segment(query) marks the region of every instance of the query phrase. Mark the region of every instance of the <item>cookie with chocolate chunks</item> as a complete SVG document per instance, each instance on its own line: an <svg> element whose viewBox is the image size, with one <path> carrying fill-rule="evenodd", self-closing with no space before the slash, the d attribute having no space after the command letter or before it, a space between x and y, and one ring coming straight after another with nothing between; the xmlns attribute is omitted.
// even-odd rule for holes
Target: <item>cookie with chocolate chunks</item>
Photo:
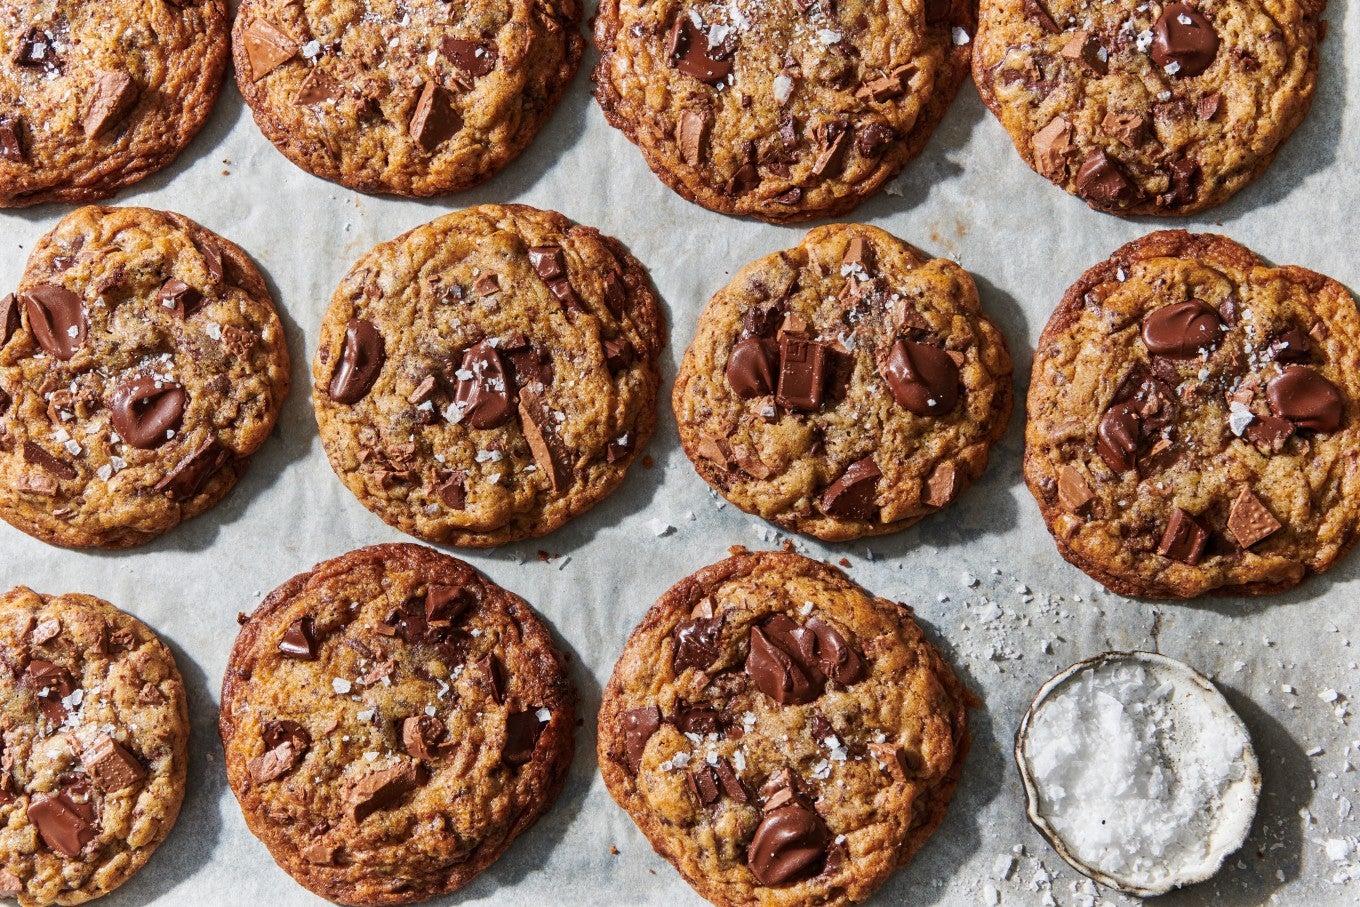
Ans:
<svg viewBox="0 0 1360 907"><path fill-rule="evenodd" d="M0 18L0 208L23 207L48 202L86 203L106 198L170 164L197 134L210 115L221 88L229 51L229 12L226 0L98 3L60 0L44 3L5 3Z"/></svg>
<svg viewBox="0 0 1360 907"><path fill-rule="evenodd" d="M376 247L355 264L337 290L321 327L313 401L323 443L334 471L362 503L390 525L424 540L468 547L485 547L543 535L593 506L615 489L653 432L664 326L659 302L641 265L615 240L556 214L523 206L485 205L450 214Z"/></svg>
<svg viewBox="0 0 1360 907"><path fill-rule="evenodd" d="M365 547L319 565L278 587L243 624L224 676L219 723L228 779L251 831L266 845L276 862L300 884L323 898L349 905L407 905L460 889L488 867L551 806L563 786L574 750L575 702L564 662L543 622L523 600L497 586L463 562L411 543ZM308 625L310 645L299 651L293 638L299 625ZM488 684L485 665L496 664L496 681Z"/></svg>
<svg viewBox="0 0 1360 907"><path fill-rule="evenodd" d="M77 904L107 895L139 871L173 829L184 797L190 728L184 686L172 653L142 621L97 598L84 594L41 595L21 585L0 596L0 647L7 667L0 674L0 890L28 907Z"/></svg>
<svg viewBox="0 0 1360 907"><path fill-rule="evenodd" d="M798 246L749 264L709 301L678 372L672 400L684 449L702 478L738 507L787 529L834 541L897 532L954 501L984 470L991 445L1003 435L1012 405L1011 362L1003 336L982 310L972 277L951 261L930 258L893 235L872 226L841 224L812 229Z"/></svg>
<svg viewBox="0 0 1360 907"><path fill-rule="evenodd" d="M1183 216L1217 206L1259 176L1307 113L1316 88L1325 0L1228 0L1152 3L1133 0L1087 3L1076 0L981 0L971 69L981 97L1009 133L1020 156L1039 174L1101 211L1119 215Z"/></svg>
<svg viewBox="0 0 1360 907"><path fill-rule="evenodd" d="M603 0L594 21L594 40L601 57L593 72L595 94L607 120L635 143L656 175L678 194L711 210L779 223L842 215L879 190L921 152L969 71L976 3L893 1L881 5L823 0L782 0L740 5L703 2L660 4L642 0Z"/></svg>
<svg viewBox="0 0 1360 907"><path fill-rule="evenodd" d="M230 491L271 432L289 389L289 353L266 283L243 250L179 214L148 209L87 206L70 213L36 243L13 298L12 317L0 343L0 518L44 542L69 547L124 548L143 544L215 505Z"/></svg>
<svg viewBox="0 0 1360 907"><path fill-rule="evenodd" d="M864 902L899 867L908 863L943 818L960 777L969 742L966 709L975 702L940 653L921 633L907 606L874 597L834 568L792 553L741 553L686 578L662 596L632 633L604 692L599 717L598 760L607 788L656 849L700 895L716 905L845 904ZM686 632L698 621L716 630L702 659L684 655Z"/></svg>
<svg viewBox="0 0 1360 907"><path fill-rule="evenodd" d="M492 177L524 150L551 115L577 72L585 42L580 30L582 10L577 0L473 0L459 4L438 0L382 0L341 4L320 0L243 0L237 12L231 40L237 84L261 131L292 163L312 174L363 192L425 197L468 189Z"/></svg>
<svg viewBox="0 0 1360 907"><path fill-rule="evenodd" d="M1270 267L1251 251L1222 236L1162 230L1132 242L1086 272L1067 292L1039 339L1029 392L1025 476L1062 556L1116 593L1154 598L1189 598L1206 594L1245 595L1280 592L1332 567L1360 535L1360 474L1350 465L1360 440L1360 320L1353 297L1337 281L1296 266Z"/></svg>

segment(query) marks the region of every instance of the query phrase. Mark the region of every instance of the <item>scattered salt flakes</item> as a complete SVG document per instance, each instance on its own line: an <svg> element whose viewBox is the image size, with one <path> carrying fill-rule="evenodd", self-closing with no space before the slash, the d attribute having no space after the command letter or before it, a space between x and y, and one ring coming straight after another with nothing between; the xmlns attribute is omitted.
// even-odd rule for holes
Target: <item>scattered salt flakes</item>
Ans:
<svg viewBox="0 0 1360 907"><path fill-rule="evenodd" d="M1010 879L1016 867L1017 863L1016 856L1009 854L1003 854L997 857L993 867L993 874L1004 880Z"/></svg>
<svg viewBox="0 0 1360 907"><path fill-rule="evenodd" d="M1331 703L1337 701L1339 695L1336 690L1331 689L1327 689L1318 694L1318 698L1325 702Z"/></svg>
<svg viewBox="0 0 1360 907"><path fill-rule="evenodd" d="M979 582L978 578L969 572L962 573L962 580L965 585L970 588L977 586Z"/></svg>
<svg viewBox="0 0 1360 907"><path fill-rule="evenodd" d="M452 424L458 424L463 420L464 416L462 408L456 402L451 404L443 411L443 416L448 423Z"/></svg>
<svg viewBox="0 0 1360 907"><path fill-rule="evenodd" d="M809 601L800 606L799 612L801 616L806 617L811 614L814 609L814 604Z"/></svg>
<svg viewBox="0 0 1360 907"><path fill-rule="evenodd" d="M497 472L488 475L487 479L488 483L494 485L499 483L503 473Z"/></svg>
<svg viewBox="0 0 1360 907"><path fill-rule="evenodd" d="M455 376L461 381L470 381L474 379L474 374L471 370L464 368L460 368L455 372Z"/></svg>
<svg viewBox="0 0 1360 907"><path fill-rule="evenodd" d="M990 907L994 907L1000 903L1000 893L996 886L989 882L984 884L979 893L981 903ZM960 31L956 27L955 32Z"/></svg>
<svg viewBox="0 0 1360 907"><path fill-rule="evenodd" d="M112 475L113 471L111 465L105 464L96 469L96 474L99 479L103 481L108 481Z"/></svg>
<svg viewBox="0 0 1360 907"><path fill-rule="evenodd" d="M840 32L830 29L820 29L817 34L818 41L825 45L829 46L837 43L842 40L842 36Z"/></svg>
<svg viewBox="0 0 1360 907"><path fill-rule="evenodd" d="M697 520L696 514L691 510L687 510L685 514L686 520L692 522Z"/></svg>
<svg viewBox="0 0 1360 907"><path fill-rule="evenodd" d="M501 452L493 450L478 450L474 456L475 462L479 463L492 462L500 462L503 458Z"/></svg>
<svg viewBox="0 0 1360 907"><path fill-rule="evenodd" d="M1292 685L1288 684L1282 684L1280 690L1286 694L1292 695L1296 694L1296 689Z"/></svg>
<svg viewBox="0 0 1360 907"><path fill-rule="evenodd" d="M815 779L820 780L824 780L829 777L831 770L830 763L826 760L821 760L813 766L811 776Z"/></svg>
<svg viewBox="0 0 1360 907"><path fill-rule="evenodd" d="M952 41L955 46L960 46L967 45L971 39L969 35L963 28L955 26L951 31Z"/></svg>
<svg viewBox="0 0 1360 907"><path fill-rule="evenodd" d="M1193 26L1194 23L1191 17L1183 13L1177 16L1177 19L1180 24L1187 26Z"/></svg>
<svg viewBox="0 0 1360 907"><path fill-rule="evenodd" d="M1002 614L1000 607L990 600L986 600L983 604L982 609L977 616L980 622L987 623L1000 617Z"/></svg>
<svg viewBox="0 0 1360 907"><path fill-rule="evenodd" d="M358 712L356 716L359 721L364 722L372 722L375 715L375 709L366 709Z"/></svg>
<svg viewBox="0 0 1360 907"><path fill-rule="evenodd" d="M657 537L664 537L673 532L675 527L658 518L654 518L648 521L648 526L651 532Z"/></svg>
<svg viewBox="0 0 1360 907"><path fill-rule="evenodd" d="M73 339L77 337L79 333L79 327L76 325L71 325L67 330L68 336Z"/></svg>
<svg viewBox="0 0 1360 907"><path fill-rule="evenodd" d="M51 435L52 439L63 444L71 439L71 435L64 428L60 428Z"/></svg>
<svg viewBox="0 0 1360 907"><path fill-rule="evenodd" d="M222 338L222 330L220 325L213 321L207 321L204 326L205 333L214 341L220 341Z"/></svg>
<svg viewBox="0 0 1360 907"><path fill-rule="evenodd" d="M1346 841L1341 839L1328 839L1324 842L1324 846L1328 859L1334 862L1340 862L1345 861L1350 852L1350 847Z"/></svg>
<svg viewBox="0 0 1360 907"><path fill-rule="evenodd" d="M1306 751L1305 755L1309 757L1314 757L1320 755L1324 752L1323 748L1319 746L1316 746Z"/></svg>
<svg viewBox="0 0 1360 907"><path fill-rule="evenodd" d="M708 47L711 51L721 46L732 30L729 25L721 24L714 24L709 28L707 36L708 43Z"/></svg>
<svg viewBox="0 0 1360 907"><path fill-rule="evenodd" d="M83 449L79 443L73 439L68 441L63 445L67 452L74 456L79 455Z"/></svg>
<svg viewBox="0 0 1360 907"><path fill-rule="evenodd" d="M847 839L847 836L844 834L839 834L834 840L835 845L843 845Z"/></svg>
<svg viewBox="0 0 1360 907"><path fill-rule="evenodd" d="M1180 71L1182 65L1177 61L1173 60L1164 67L1164 71L1169 75L1174 75Z"/></svg>
<svg viewBox="0 0 1360 907"><path fill-rule="evenodd" d="M362 755L366 761L372 762L378 759L380 754L376 751L367 751Z"/></svg>
<svg viewBox="0 0 1360 907"><path fill-rule="evenodd" d="M352 685L349 680L342 678L333 678L332 683L332 687L334 692L339 695L348 694L352 689Z"/></svg>
<svg viewBox="0 0 1360 907"><path fill-rule="evenodd" d="M1128 276L1124 269L1121 266L1116 273L1117 280L1122 283L1126 281Z"/></svg>
<svg viewBox="0 0 1360 907"><path fill-rule="evenodd" d="M1014 588L1014 592L1019 595L1024 595L1029 594L1029 589L1026 585L1022 584L1017 584Z"/></svg>
<svg viewBox="0 0 1360 907"><path fill-rule="evenodd" d="M1145 30L1139 33L1136 39L1136 47L1141 52L1146 52L1151 45L1153 38L1153 34L1151 30Z"/></svg>
<svg viewBox="0 0 1360 907"><path fill-rule="evenodd" d="M782 73L774 77L773 84L773 94L775 99L778 104L783 105L789 100L794 86L793 79L787 74Z"/></svg>
<svg viewBox="0 0 1360 907"><path fill-rule="evenodd" d="M546 708L539 708L535 713L536 718L541 722L546 723L551 719L551 711Z"/></svg>
<svg viewBox="0 0 1360 907"><path fill-rule="evenodd" d="M1234 400L1230 405L1229 426L1234 435L1240 437L1250 423L1254 420L1255 416L1245 404Z"/></svg>
<svg viewBox="0 0 1360 907"><path fill-rule="evenodd" d="M745 712L741 718L744 730L748 732L754 728L757 719L754 713L750 712Z"/></svg>
<svg viewBox="0 0 1360 907"><path fill-rule="evenodd" d="M678 767L683 767L688 764L691 756L687 753L682 751L674 754L671 761Z"/></svg>
<svg viewBox="0 0 1360 907"><path fill-rule="evenodd" d="M437 709L432 705L427 705L424 709L424 713L428 716L433 717L436 715Z"/></svg>
<svg viewBox="0 0 1360 907"><path fill-rule="evenodd" d="M1239 660L1234 662L1233 668L1234 672L1240 673L1246 666L1246 662Z"/></svg>
<svg viewBox="0 0 1360 907"><path fill-rule="evenodd" d="M738 749L733 752L733 762L738 772L744 771L747 766L746 758L744 750Z"/></svg>

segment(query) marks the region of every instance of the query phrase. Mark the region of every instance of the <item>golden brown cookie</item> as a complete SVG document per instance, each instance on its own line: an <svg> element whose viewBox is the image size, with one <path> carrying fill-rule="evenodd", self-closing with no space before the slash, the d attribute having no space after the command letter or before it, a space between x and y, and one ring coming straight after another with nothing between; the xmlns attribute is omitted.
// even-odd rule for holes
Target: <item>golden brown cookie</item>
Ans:
<svg viewBox="0 0 1360 907"><path fill-rule="evenodd" d="M683 447L702 477L736 506L788 529L835 541L898 531L952 502L984 470L990 446L1003 435L1011 407L1011 363L1003 336L981 310L973 279L952 261L927 259L921 252L879 228L840 223L811 230L800 245L750 264L708 302L676 380L672 399Z"/></svg>
<svg viewBox="0 0 1360 907"><path fill-rule="evenodd" d="M314 368L314 406L327 455L335 472L365 506L396 528L426 540L478 548L543 535L588 509L613 491L652 434L664 328L660 307L641 265L615 240L557 214L519 205L484 205L447 215L373 249L356 263L337 290L325 318Z"/></svg>
<svg viewBox="0 0 1360 907"><path fill-rule="evenodd" d="M968 71L976 0L782 0L754 4L655 2L648 0L602 0L595 22L595 42L601 58L593 73L598 100L607 120L638 145L652 170L677 193L714 211L754 216L774 223L843 214L877 191L919 153L944 114Z"/></svg>
<svg viewBox="0 0 1360 907"><path fill-rule="evenodd" d="M465 4L434 0L243 0L233 28L233 53L238 85L262 132L289 159L304 170L356 190L421 197L467 189L488 179L523 151L553 111L576 73L585 41L579 32L581 13L577 0L474 0Z"/></svg>
<svg viewBox="0 0 1360 907"><path fill-rule="evenodd" d="M289 388L289 357L281 326L263 279L243 250L181 215L141 208L88 207L72 212L36 243L17 291L0 299L0 518L48 543L72 547L123 548L141 544L212 507L232 488L270 432Z"/></svg>
<svg viewBox="0 0 1360 907"><path fill-rule="evenodd" d="M1325 0L1233 0L1147 3L1142 0L1084 3L1073 0L981 0L973 72L981 97L1007 130L1024 160L1039 173L1099 210L1122 215L1186 215L1217 205L1260 175L1309 109L1315 88Z"/></svg>
<svg viewBox="0 0 1360 907"><path fill-rule="evenodd" d="M223 685L220 725L229 781L252 832L265 843L278 864L311 892L350 905L408 904L457 890L490 865L549 808L562 787L573 754L574 700L562 658L541 621L523 600L483 578L465 563L416 545L391 544L359 549L298 575L273 592L245 623L231 654Z"/></svg>
<svg viewBox="0 0 1360 907"><path fill-rule="evenodd" d="M1069 289L1040 337L1029 391L1025 476L1063 556L1118 594L1185 599L1207 593L1256 594L1282 591L1329 567L1354 544L1360 525L1360 427L1355 420L1360 393L1360 315L1350 294L1336 281L1299 267L1269 267L1250 250L1222 236L1163 230L1128 244L1088 271Z"/></svg>
<svg viewBox="0 0 1360 907"><path fill-rule="evenodd" d="M0 751L0 896L27 906L79 904L109 893L138 871L173 829L184 796L189 726L184 686L171 652L143 622L101 600L81 593L47 597L20 586L0 597Z"/></svg>
<svg viewBox="0 0 1360 907"><path fill-rule="evenodd" d="M870 596L837 570L798 555L772 552L734 556L683 580L657 601L631 635L604 693L599 719L598 759L608 789L661 854L700 895L717 905L841 905L864 901L899 867L906 864L941 822L958 782L969 743L965 709L973 700L938 651L924 638L907 606Z"/></svg>
<svg viewBox="0 0 1360 907"><path fill-rule="evenodd" d="M0 0L0 207L21 207L49 201L86 202L102 199L168 165L193 138L208 118L219 92L228 54L228 10L224 0L153 0L91 3L80 0Z"/></svg>

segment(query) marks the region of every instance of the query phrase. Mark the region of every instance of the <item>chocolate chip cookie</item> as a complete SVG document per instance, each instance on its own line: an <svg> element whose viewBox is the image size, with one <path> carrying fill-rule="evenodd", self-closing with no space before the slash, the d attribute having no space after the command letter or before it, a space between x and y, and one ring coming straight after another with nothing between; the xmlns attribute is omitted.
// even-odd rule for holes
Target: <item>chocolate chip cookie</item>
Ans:
<svg viewBox="0 0 1360 907"><path fill-rule="evenodd" d="M478 548L543 535L592 506L613 491L652 434L664 331L660 307L641 265L617 241L554 213L523 206L484 205L448 215L375 248L357 262L338 288L324 320L314 368L314 404L324 445L334 471L366 507L401 531L435 542Z"/></svg>
<svg viewBox="0 0 1360 907"><path fill-rule="evenodd" d="M312 893L351 905L409 904L460 888L493 862L549 808L561 788L573 754L574 700L561 657L542 623L523 600L488 581L466 564L421 546L392 544L359 549L293 578L272 593L246 622L232 651L223 686L220 725L229 781L252 832L264 842L279 865Z"/></svg>
<svg viewBox="0 0 1360 907"><path fill-rule="evenodd" d="M677 193L714 211L754 216L774 223L843 214L877 191L919 153L945 113L968 69L976 5L970 0L783 0L746 4L715 2L655 3L644 0L602 0L595 22L595 42L601 56L593 75L598 100L607 120L638 145L651 169Z"/></svg>
<svg viewBox="0 0 1360 907"><path fill-rule="evenodd" d="M1282 591L1329 567L1354 544L1360 525L1360 423L1360 320L1353 297L1336 281L1299 267L1269 267L1251 251L1224 237L1163 230L1129 244L1087 272L1068 291L1039 339L1028 400L1025 476L1063 556L1117 593L1149 597L1188 598L1207 593L1256 594Z"/></svg>
<svg viewBox="0 0 1360 907"><path fill-rule="evenodd" d="M144 623L101 600L84 594L39 595L21 585L0 597L0 864L0 898L16 898L23 907L78 904L108 894L138 871L173 829L184 796L189 726L184 687L171 652Z"/></svg>
<svg viewBox="0 0 1360 907"><path fill-rule="evenodd" d="M733 556L680 582L656 603L633 632L605 690L599 717L598 759L608 789L661 854L699 894L717 905L857 904L870 896L896 868L906 864L942 820L958 781L969 744L965 713L972 700L940 653L924 638L907 606L871 596L833 568L797 555L771 552Z"/></svg>
<svg viewBox="0 0 1360 907"><path fill-rule="evenodd" d="M981 0L973 72L981 97L1007 130L1024 160L1039 173L1098 210L1125 215L1186 215L1217 205L1260 175L1309 109L1316 82L1324 0L1148 2L1125 0L1092 4L1068 0Z"/></svg>
<svg viewBox="0 0 1360 907"><path fill-rule="evenodd" d="M123 548L141 544L213 506L231 489L271 430L289 387L289 358L280 323L262 277L241 249L179 214L139 208L89 207L71 213L35 245L17 292L0 297L0 517L26 533L52 544L74 547Z"/></svg>
<svg viewBox="0 0 1360 907"><path fill-rule="evenodd" d="M796 248L778 252L745 267L709 301L676 379L673 401L683 447L702 477L738 507L786 528L830 541L896 532L952 502L984 470L990 446L1003 435L1011 406L1011 363L1003 336L981 310L973 279L952 261L933 259L879 228L861 225L831 225L813 229Z"/></svg>
<svg viewBox="0 0 1360 907"><path fill-rule="evenodd" d="M482 0L453 4L439 0L242 0L233 31L233 52L238 86L264 135L289 159L304 170L356 190L419 197L467 189L488 179L523 151L553 111L577 71L585 41L580 33L581 10L576 0Z"/></svg>
<svg viewBox="0 0 1360 907"><path fill-rule="evenodd" d="M87 202L105 198L171 163L203 126L218 96L228 55L228 11L224 0L158 0L90 3L79 0L0 0L0 207L21 207L44 202Z"/></svg>

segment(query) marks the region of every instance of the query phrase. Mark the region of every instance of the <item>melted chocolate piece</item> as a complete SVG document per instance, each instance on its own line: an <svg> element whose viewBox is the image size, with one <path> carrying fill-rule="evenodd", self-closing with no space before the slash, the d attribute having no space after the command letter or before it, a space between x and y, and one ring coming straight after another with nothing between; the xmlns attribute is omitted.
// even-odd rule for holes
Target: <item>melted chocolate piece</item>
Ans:
<svg viewBox="0 0 1360 907"><path fill-rule="evenodd" d="M687 11L677 15L668 37L667 48L667 57L679 71L707 84L717 84L723 81L732 73L732 62L729 55L721 47L710 50L707 34L694 24Z"/></svg>
<svg viewBox="0 0 1360 907"><path fill-rule="evenodd" d="M1133 406L1128 403L1119 403L1109 408L1100 421L1097 432L1097 452L1114 473L1124 473L1135 466L1141 420Z"/></svg>
<svg viewBox="0 0 1360 907"><path fill-rule="evenodd" d="M71 359L86 341L88 326L86 310L81 298L65 288L52 284L44 284L23 292L20 297L27 312L30 330L41 347L54 358L64 361Z"/></svg>
<svg viewBox="0 0 1360 907"><path fill-rule="evenodd" d="M1187 3L1171 3L1164 7L1160 16L1154 25L1150 55L1157 65L1178 78L1199 76L1209 68L1216 56L1220 42L1217 32L1209 20Z"/></svg>
<svg viewBox="0 0 1360 907"><path fill-rule="evenodd" d="M779 354L779 347L774 341L760 337L752 336L737 342L733 347L726 366L726 378L733 391L742 399L751 399L770 395L774 392L776 384L775 376Z"/></svg>
<svg viewBox="0 0 1360 907"><path fill-rule="evenodd" d="M495 44L487 41L474 41L447 37L442 40L440 47L441 53L459 69L474 78L486 75L494 69L498 56Z"/></svg>
<svg viewBox="0 0 1360 907"><path fill-rule="evenodd" d="M723 733L723 725L719 714L711 708L697 706L678 709L672 720L673 725L683 733L700 735L719 734Z"/></svg>
<svg viewBox="0 0 1360 907"><path fill-rule="evenodd" d="M881 473L871 454L847 467L843 474L824 491L819 500L820 507L829 515L847 519L864 520L874 520L878 519L877 488Z"/></svg>
<svg viewBox="0 0 1360 907"><path fill-rule="evenodd" d="M352 405L362 399L369 391L379 375L385 360L385 346L383 336L372 322L362 319L353 319L348 323L342 357L332 377L329 387L329 396L341 404Z"/></svg>
<svg viewBox="0 0 1360 907"><path fill-rule="evenodd" d="M187 394L181 386L173 382L160 380L150 376L144 376L122 383L114 393L110 405L110 417L114 428L122 439L137 449L153 449L163 445L180 425L188 402Z"/></svg>
<svg viewBox="0 0 1360 907"><path fill-rule="evenodd" d="M408 127L409 134L424 151L431 154L463 128L463 118L454 107L450 93L434 81L427 81L423 85Z"/></svg>
<svg viewBox="0 0 1360 907"><path fill-rule="evenodd" d="M1216 349L1224 334L1224 325L1218 311L1197 298L1157 308L1145 318L1142 327L1142 338L1150 353L1180 359L1195 357L1203 351Z"/></svg>
<svg viewBox="0 0 1360 907"><path fill-rule="evenodd" d="M316 655L316 642L314 632L314 619L306 615L290 624L278 645L279 651L286 656L301 660L313 660Z"/></svg>
<svg viewBox="0 0 1360 907"><path fill-rule="evenodd" d="M514 409L512 405L513 389L510 384L505 363L498 350L485 340L468 349L463 356L460 371L469 377L459 377L455 393L455 402L464 415L464 419L472 428L485 429L497 427L509 421Z"/></svg>
<svg viewBox="0 0 1360 907"><path fill-rule="evenodd" d="M657 706L646 706L623 712L625 757L630 770L635 776L639 770L647 743L660 727L662 714Z"/></svg>
<svg viewBox="0 0 1360 907"><path fill-rule="evenodd" d="M1120 164L1103 150L1097 150L1087 157L1076 174L1076 190L1081 197L1107 208L1123 208L1134 204L1141 196L1139 189L1128 177Z"/></svg>
<svg viewBox="0 0 1360 907"><path fill-rule="evenodd" d="M821 672L836 683L847 686L856 682L864 677L864 667L862 658L836 629L815 615L807 621L805 627L813 633L817 642L816 653L817 664Z"/></svg>
<svg viewBox="0 0 1360 907"><path fill-rule="evenodd" d="M817 813L806 807L794 803L767 813L757 828L748 848L748 867L762 886L780 886L815 875L822 870L832 837L825 823Z"/></svg>
<svg viewBox="0 0 1360 907"><path fill-rule="evenodd" d="M748 655L744 669L757 689L781 705L806 703L814 700L822 693L821 677L809 673L807 663L781 647L760 626L751 629Z"/></svg>
<svg viewBox="0 0 1360 907"><path fill-rule="evenodd" d="M79 859L84 846L94 839L96 830L94 806L88 799L88 790L82 786L69 786L60 790L54 795L35 795L26 810L26 817L37 829L43 841L48 848L70 859Z"/></svg>
<svg viewBox="0 0 1360 907"><path fill-rule="evenodd" d="M959 401L959 369L947 352L938 346L899 339L894 345L882 373L896 401L907 410L918 415L939 416L952 411Z"/></svg>
<svg viewBox="0 0 1360 907"><path fill-rule="evenodd" d="M54 725L61 725L69 714L63 700L70 696L75 689L74 680L68 671L64 668L44 659L32 659L26 668L23 677L23 683L32 691L45 718Z"/></svg>
<svg viewBox="0 0 1360 907"><path fill-rule="evenodd" d="M1267 401L1272 412L1277 416L1288 420L1299 429L1331 433L1341 426L1344 407L1340 391L1333 383L1316 370L1307 366L1291 365L1267 384Z"/></svg>

